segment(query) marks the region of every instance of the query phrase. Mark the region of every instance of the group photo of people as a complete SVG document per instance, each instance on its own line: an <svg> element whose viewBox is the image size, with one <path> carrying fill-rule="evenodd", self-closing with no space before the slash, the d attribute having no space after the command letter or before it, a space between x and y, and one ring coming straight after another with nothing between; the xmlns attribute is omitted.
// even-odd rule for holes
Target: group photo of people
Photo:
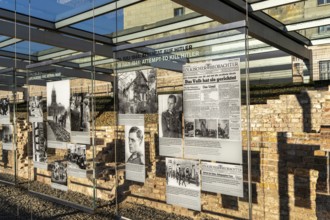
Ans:
<svg viewBox="0 0 330 220"><path fill-rule="evenodd" d="M169 186L182 187L192 189L199 190L200 186L200 171L198 161L172 158L166 158L166 177L167 185Z"/></svg>

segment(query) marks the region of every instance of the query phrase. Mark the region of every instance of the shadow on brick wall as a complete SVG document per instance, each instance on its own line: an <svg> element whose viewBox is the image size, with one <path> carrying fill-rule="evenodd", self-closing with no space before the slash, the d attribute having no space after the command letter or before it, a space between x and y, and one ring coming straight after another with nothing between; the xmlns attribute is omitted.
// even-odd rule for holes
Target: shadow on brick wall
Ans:
<svg viewBox="0 0 330 220"><path fill-rule="evenodd" d="M312 208L311 203L310 170L317 170L319 173L316 189L323 190L325 179L327 166L326 163L326 157L318 156L314 156L314 152L320 149L320 145L292 144L288 143L288 134L285 132L279 132L277 135L277 141L278 145L277 148L279 156L278 165L278 188L280 211L280 219L289 219L289 213L290 209L289 204L289 175L293 175L294 181L294 206L310 209Z"/></svg>

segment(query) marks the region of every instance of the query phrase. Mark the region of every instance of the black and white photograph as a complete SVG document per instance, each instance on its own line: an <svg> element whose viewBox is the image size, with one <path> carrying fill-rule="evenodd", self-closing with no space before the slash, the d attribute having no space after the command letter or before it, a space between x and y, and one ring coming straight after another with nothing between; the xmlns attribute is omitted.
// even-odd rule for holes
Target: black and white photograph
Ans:
<svg viewBox="0 0 330 220"><path fill-rule="evenodd" d="M86 165L87 167L86 158L86 145L76 144L68 144L67 147L67 153L66 158L68 162L68 175L71 176L78 177L82 177L82 178L86 177Z"/></svg>
<svg viewBox="0 0 330 220"><path fill-rule="evenodd" d="M126 163L125 168L126 172L125 173L125 179L140 182L145 182L145 151L144 130L144 126L132 126L126 125L125 128L125 159Z"/></svg>
<svg viewBox="0 0 330 220"><path fill-rule="evenodd" d="M0 101L0 123L3 124L9 124L10 122L10 110L9 99L7 98L1 98Z"/></svg>
<svg viewBox="0 0 330 220"><path fill-rule="evenodd" d="M47 82L47 106L48 114L47 118L48 122L47 131L47 135L48 147L55 148L66 142L70 142L70 132L71 128L70 121L70 80L63 80L65 81Z"/></svg>
<svg viewBox="0 0 330 220"><path fill-rule="evenodd" d="M119 109L119 114L133 114L158 113L157 95L156 90L157 90L156 83L156 69L148 69L144 70L138 70L130 72L118 73L118 87Z"/></svg>
<svg viewBox="0 0 330 220"><path fill-rule="evenodd" d="M144 131L144 127L142 126L125 126L125 159L126 163L136 164L140 165L144 165L145 163L145 152Z"/></svg>
<svg viewBox="0 0 330 220"><path fill-rule="evenodd" d="M198 161L173 158L166 158L166 177L167 185L195 190L200 190L200 171Z"/></svg>
<svg viewBox="0 0 330 220"><path fill-rule="evenodd" d="M55 161L50 165L51 173L51 179L52 187L58 189L63 190L67 190L67 166L66 162L62 161Z"/></svg>
<svg viewBox="0 0 330 220"><path fill-rule="evenodd" d="M227 139L231 138L229 136L229 120L225 119L227 120L219 120L218 123L218 138L223 139Z"/></svg>
<svg viewBox="0 0 330 220"><path fill-rule="evenodd" d="M159 114L159 137L174 138L182 138L182 94L166 94L162 95L159 95L158 98L159 110L158 108Z"/></svg>
<svg viewBox="0 0 330 220"><path fill-rule="evenodd" d="M47 134L46 127L46 123L42 122L34 122L32 123L32 127L33 151L33 155L34 167L40 168L47 169L47 137L46 139Z"/></svg>
<svg viewBox="0 0 330 220"><path fill-rule="evenodd" d="M42 96L33 96L29 97L29 121L32 122L42 122L43 120L43 110L45 103L45 101Z"/></svg>
<svg viewBox="0 0 330 220"><path fill-rule="evenodd" d="M90 107L91 109L90 102L90 94L88 93L76 93L71 95L70 101L70 105L71 127L71 142L75 143L90 144L90 133L89 135L90 127L90 119L91 121L90 112Z"/></svg>
<svg viewBox="0 0 330 220"><path fill-rule="evenodd" d="M195 127L194 123L194 119L185 119L184 122L184 127L185 137L194 137L195 135L195 131L194 127Z"/></svg>
<svg viewBox="0 0 330 220"><path fill-rule="evenodd" d="M4 124L2 125L1 136L2 146L3 150L13 150L13 125Z"/></svg>
<svg viewBox="0 0 330 220"><path fill-rule="evenodd" d="M173 158L166 158L166 203L176 205L199 211L201 210L201 200L200 167L198 161L181 159Z"/></svg>
<svg viewBox="0 0 330 220"><path fill-rule="evenodd" d="M217 120L215 119L195 119L195 137L202 138L217 138Z"/></svg>

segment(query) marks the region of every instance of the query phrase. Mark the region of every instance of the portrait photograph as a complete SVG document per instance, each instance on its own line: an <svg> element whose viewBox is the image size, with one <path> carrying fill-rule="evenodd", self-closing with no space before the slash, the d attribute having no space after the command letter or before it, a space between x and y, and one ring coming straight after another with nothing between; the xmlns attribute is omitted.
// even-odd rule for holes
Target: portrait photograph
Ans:
<svg viewBox="0 0 330 220"><path fill-rule="evenodd" d="M158 111L157 96L156 89L157 91L156 82L156 69L147 69L145 70L138 70L130 72L118 73L118 88L119 110L119 114L134 114L157 113Z"/></svg>
<svg viewBox="0 0 330 220"><path fill-rule="evenodd" d="M136 164L143 165L145 164L145 151L144 130L144 126L125 126L125 159L126 163Z"/></svg>
<svg viewBox="0 0 330 220"><path fill-rule="evenodd" d="M159 125L159 137L174 138L182 138L182 102L182 94L161 94L163 95L158 95L158 103Z"/></svg>

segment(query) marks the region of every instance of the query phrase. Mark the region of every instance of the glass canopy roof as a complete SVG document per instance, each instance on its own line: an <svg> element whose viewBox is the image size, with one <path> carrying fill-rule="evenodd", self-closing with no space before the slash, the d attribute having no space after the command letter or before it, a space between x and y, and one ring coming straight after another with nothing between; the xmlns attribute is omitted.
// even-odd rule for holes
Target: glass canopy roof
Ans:
<svg viewBox="0 0 330 220"><path fill-rule="evenodd" d="M12 11L16 11L22 14L29 15L30 12L33 17L45 20L54 22L62 20L67 18L90 10L111 2L114 0L1 0L0 3L0 7ZM29 1L31 2L29 6Z"/></svg>
<svg viewBox="0 0 330 220"><path fill-rule="evenodd" d="M176 5L180 0L173 1L169 0L149 0L157 3L150 11L141 7L143 0L0 0L0 10L5 13L0 14L2 20L13 23L15 10L21 18L20 22L26 27L30 16L34 18L31 25L36 31L49 30L53 33L58 33L53 40L51 46L47 45L47 40L34 38L30 45L31 55L37 56L39 61L47 58L56 58L56 54L61 56L79 51L72 43L60 42L57 37L62 37L61 41L76 39L80 40L79 44L84 45L86 41L91 42L93 31L96 35L95 41L101 48L106 46L110 48L117 45L161 38L163 34L167 36L174 34L184 33L188 27L200 27L207 23L211 28L216 24L213 19L199 14L185 7L183 16L175 17L172 11L154 19L151 14L157 11L169 9L159 6L164 2L169 2ZM307 46L330 42L330 7L329 0L221 0L221 2L244 14L246 2L248 4L250 17L262 23L302 45ZM11 39L12 35L1 32L0 39L0 51L14 52L16 47L16 53L29 54L29 46L28 39L22 38ZM98 54L106 60L113 58L104 53ZM133 15L130 10L133 6L137 9ZM49 51L55 51L53 56L48 56ZM175 7L184 7L179 4ZM13 14L7 16L7 12Z"/></svg>
<svg viewBox="0 0 330 220"><path fill-rule="evenodd" d="M0 48L5 51L15 52L16 49L16 52L22 54L26 54L28 55L30 51L28 50L31 50L31 55L33 55L37 53L38 52L50 49L52 46L42 44L33 42L30 42L30 46L28 41L23 41L6 47Z"/></svg>

